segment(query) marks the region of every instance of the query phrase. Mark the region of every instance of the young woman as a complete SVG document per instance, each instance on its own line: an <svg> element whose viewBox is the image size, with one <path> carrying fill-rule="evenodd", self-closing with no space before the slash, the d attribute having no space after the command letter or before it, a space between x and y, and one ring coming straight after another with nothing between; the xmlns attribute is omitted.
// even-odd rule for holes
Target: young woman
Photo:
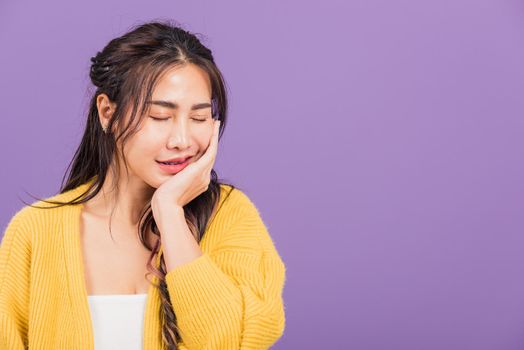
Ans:
<svg viewBox="0 0 524 350"><path fill-rule="evenodd" d="M141 25L113 40L92 59L90 78L97 89L92 98L82 141L75 154L67 181L58 194L23 207L11 219L5 230L0 249L0 349L267 349L284 333L285 317L282 295L286 273L285 266L255 205L244 192L232 185L218 182L213 166L217 151L219 136L225 127L227 108L225 83L210 51L192 34L168 22L154 22Z"/></svg>

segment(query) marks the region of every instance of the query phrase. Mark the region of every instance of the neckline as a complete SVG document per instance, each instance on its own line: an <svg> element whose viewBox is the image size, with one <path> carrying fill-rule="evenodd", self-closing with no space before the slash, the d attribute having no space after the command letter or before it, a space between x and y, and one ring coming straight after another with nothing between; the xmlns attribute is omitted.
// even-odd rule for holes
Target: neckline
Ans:
<svg viewBox="0 0 524 350"><path fill-rule="evenodd" d="M140 293L136 294L106 294L92 295L88 295L88 298L140 298L147 297L147 293Z"/></svg>
<svg viewBox="0 0 524 350"><path fill-rule="evenodd" d="M80 276L81 283L84 296L89 297L85 280L85 269L83 252L80 235L81 231L82 219L82 211L84 207L84 203L80 203L73 206L76 208L75 217L76 227L74 231L75 248L77 253L77 258L79 258L79 266L81 271ZM90 184L92 180L79 186L73 190L75 194L79 194L83 193L87 189ZM150 284L146 293L136 293L139 294L143 294L147 295L151 294L151 290L153 286ZM135 294L114 294L117 295L137 295Z"/></svg>
<svg viewBox="0 0 524 350"><path fill-rule="evenodd" d="M70 283L73 287L72 302L74 303L75 297L81 297L81 310L84 316L80 320L87 322L81 325L79 331L85 331L87 328L87 349L94 349L94 335L91 328L92 320L89 301L92 299L100 299L101 295L88 295L85 277L85 269L80 235L81 231L83 203L73 205L69 205L67 216L64 221L63 240L70 243L65 245L74 247L67 251L68 259L73 263L69 264L66 261L66 266L69 266L69 277ZM153 303L152 296L155 288L154 284L159 283L157 275L153 275L152 280L153 284L149 285L147 293L142 293L146 300L145 318L152 317L148 314L152 313ZM69 191L63 200L71 200L77 197L86 191L94 180L92 179L84 183ZM159 267L159 257L162 252L162 247L160 247L159 255L154 259L155 267ZM136 297L138 294L130 294Z"/></svg>
<svg viewBox="0 0 524 350"><path fill-rule="evenodd" d="M73 207L75 223L73 238L74 240L76 254L79 264L76 266L79 266L81 271L80 277L83 293L86 296L90 296L87 291L87 287L85 281L85 268L84 261L83 248L81 242L82 211L85 207L84 203L79 203L72 206ZM66 198L68 199L72 199L84 193L94 181L96 179L93 178L71 190L72 198ZM133 295L142 294L147 295L151 294L151 291L154 286L150 284L148 288L146 293L124 294L112 294L115 295ZM159 260L157 255L156 260L158 264L154 267L158 267ZM162 253L162 247L160 247L160 253Z"/></svg>

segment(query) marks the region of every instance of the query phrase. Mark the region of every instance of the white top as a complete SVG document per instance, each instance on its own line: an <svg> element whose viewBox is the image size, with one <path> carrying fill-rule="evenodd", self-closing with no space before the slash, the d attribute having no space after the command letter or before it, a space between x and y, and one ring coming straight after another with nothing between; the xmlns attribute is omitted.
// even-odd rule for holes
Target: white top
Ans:
<svg viewBox="0 0 524 350"><path fill-rule="evenodd" d="M117 295L88 295L88 300L90 308L94 336L95 350L113 350L117 349L136 350L143 350L143 326L146 300L147 294L119 294Z"/></svg>

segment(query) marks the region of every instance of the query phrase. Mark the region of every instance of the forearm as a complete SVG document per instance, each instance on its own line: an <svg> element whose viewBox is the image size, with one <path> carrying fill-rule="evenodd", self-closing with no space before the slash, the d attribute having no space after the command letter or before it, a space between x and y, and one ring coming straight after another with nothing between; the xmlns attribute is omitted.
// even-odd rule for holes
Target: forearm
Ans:
<svg viewBox="0 0 524 350"><path fill-rule="evenodd" d="M281 336L285 327L285 315L282 296L282 291L285 278L285 267L274 246L268 232L255 207L245 198L241 198L244 202L231 202L238 208L234 211L225 207L224 216L217 216L216 225L210 225L207 237L214 236L213 244L203 245L205 252L198 257L196 253L192 261L190 257L171 269L165 278L173 308L177 316L177 324L187 349L267 349ZM188 246L180 248L181 241L192 246L188 236L194 241L185 221L182 208L176 213L167 206L155 207L155 216L158 220L166 247L176 257L176 249L185 249L184 254L192 250ZM170 214L159 215L159 208ZM176 225L180 229L171 231ZM185 224L179 227L180 221ZM174 219L178 224L173 225Z"/></svg>
<svg viewBox="0 0 524 350"><path fill-rule="evenodd" d="M197 258L203 254L198 243L192 234L185 220L184 211L182 207L174 207L162 213L155 220L161 235L161 241L167 272L169 272L179 266L190 262Z"/></svg>

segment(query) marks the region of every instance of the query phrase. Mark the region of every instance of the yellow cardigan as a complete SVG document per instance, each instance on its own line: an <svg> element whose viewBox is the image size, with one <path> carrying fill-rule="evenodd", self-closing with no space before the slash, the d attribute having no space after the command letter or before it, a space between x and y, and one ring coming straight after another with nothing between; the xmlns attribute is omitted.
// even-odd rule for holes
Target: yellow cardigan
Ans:
<svg viewBox="0 0 524 350"><path fill-rule="evenodd" d="M181 350L203 349L267 349L282 336L285 326L285 315L282 294L286 276L286 268L254 203L240 189L235 189L224 203L211 221L200 244L203 255L170 271L165 277L182 339ZM16 350L21 349L94 349L94 341L85 281L80 238L81 204L49 209L41 209L25 206L13 216L5 229L0 248L0 349ZM144 324L143 350L163 350L159 312L160 298L157 288L150 285L147 296ZM49 199L71 200L87 189L89 182ZM221 184L221 192L225 194L231 187ZM50 205L39 201L32 204L43 206ZM151 275L154 283L158 283L158 277ZM158 255L154 266L159 267Z"/></svg>

